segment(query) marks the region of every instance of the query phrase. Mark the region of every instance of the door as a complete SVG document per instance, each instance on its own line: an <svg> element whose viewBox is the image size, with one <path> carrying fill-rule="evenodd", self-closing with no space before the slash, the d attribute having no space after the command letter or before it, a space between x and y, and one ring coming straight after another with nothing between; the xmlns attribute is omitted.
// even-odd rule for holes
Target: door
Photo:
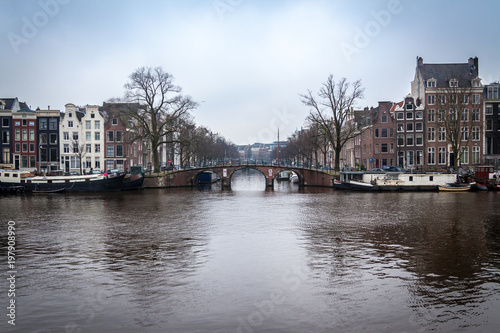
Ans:
<svg viewBox="0 0 500 333"><path fill-rule="evenodd" d="M68 173L70 172L70 161L66 160L65 163L65 172Z"/></svg>
<svg viewBox="0 0 500 333"><path fill-rule="evenodd" d="M19 155L15 155L14 160L14 168L15 170L19 170L20 164L20 159Z"/></svg>

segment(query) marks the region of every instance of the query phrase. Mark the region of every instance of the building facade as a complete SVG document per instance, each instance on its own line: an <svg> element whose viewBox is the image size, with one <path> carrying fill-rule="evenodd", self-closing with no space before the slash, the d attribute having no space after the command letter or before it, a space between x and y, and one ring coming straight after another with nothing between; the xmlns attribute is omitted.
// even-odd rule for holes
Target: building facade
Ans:
<svg viewBox="0 0 500 333"><path fill-rule="evenodd" d="M484 87L484 111L485 115L484 128L484 144L485 164L494 165L497 170L500 166L500 82L495 82Z"/></svg>
<svg viewBox="0 0 500 333"><path fill-rule="evenodd" d="M81 120L81 130L80 135L81 137L79 146L82 163L83 172L88 173L99 170L102 171L106 170L105 159L105 139L104 135L105 123L105 119L99 110L99 106L95 105L87 105L84 110L84 114Z"/></svg>
<svg viewBox="0 0 500 333"><path fill-rule="evenodd" d="M59 134L60 112L59 110L40 110L39 107L36 111L36 118L38 137L37 158L39 162L37 171L50 173L60 170L60 138Z"/></svg>
<svg viewBox="0 0 500 333"><path fill-rule="evenodd" d="M38 144L37 137L36 112L27 108L24 108L12 113L13 129L14 137L13 144L14 148L13 155L13 160L14 168L18 170L36 171L38 167L37 160L37 148Z"/></svg>
<svg viewBox="0 0 500 333"><path fill-rule="evenodd" d="M20 104L17 98L0 98L0 168L8 169L13 168L13 130L12 113L21 109Z"/></svg>

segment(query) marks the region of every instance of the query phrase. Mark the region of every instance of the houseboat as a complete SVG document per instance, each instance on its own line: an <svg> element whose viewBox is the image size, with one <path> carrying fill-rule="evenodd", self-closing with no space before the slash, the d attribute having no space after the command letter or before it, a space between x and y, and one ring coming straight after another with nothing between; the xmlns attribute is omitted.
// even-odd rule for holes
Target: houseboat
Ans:
<svg viewBox="0 0 500 333"><path fill-rule="evenodd" d="M115 176L104 174L77 175L71 176L34 176L28 172L15 170L6 170L0 169L0 189L4 191L29 192L45 192L49 193L54 192L90 192L113 191L121 191L122 185L125 175L115 175Z"/></svg>
<svg viewBox="0 0 500 333"><path fill-rule="evenodd" d="M446 173L412 173L392 172L374 171L370 172L352 171L340 172L340 180L334 182L334 188L342 190L348 189L351 190L378 191L438 191L438 186L443 186L447 184L456 182L457 178L456 174Z"/></svg>

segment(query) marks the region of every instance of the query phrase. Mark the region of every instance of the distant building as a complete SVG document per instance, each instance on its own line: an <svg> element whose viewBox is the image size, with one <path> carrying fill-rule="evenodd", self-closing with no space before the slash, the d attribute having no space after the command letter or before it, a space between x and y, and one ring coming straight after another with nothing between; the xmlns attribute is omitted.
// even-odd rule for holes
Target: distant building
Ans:
<svg viewBox="0 0 500 333"><path fill-rule="evenodd" d="M37 167L37 139L36 112L26 107L12 113L12 115L14 138L13 142L14 146L13 160L15 169L30 171L36 171Z"/></svg>
<svg viewBox="0 0 500 333"><path fill-rule="evenodd" d="M0 168L13 168L13 140L12 135L13 131L12 114L14 112L16 112L21 109L21 104L16 96L16 98L0 98L0 157Z"/></svg>

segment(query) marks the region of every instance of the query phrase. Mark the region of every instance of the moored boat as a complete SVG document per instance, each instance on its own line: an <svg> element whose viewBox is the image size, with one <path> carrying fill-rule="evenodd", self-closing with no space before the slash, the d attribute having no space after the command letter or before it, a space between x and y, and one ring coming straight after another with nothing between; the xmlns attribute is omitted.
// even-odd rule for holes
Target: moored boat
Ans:
<svg viewBox="0 0 500 333"><path fill-rule="evenodd" d="M440 192L459 192L470 191L471 187L471 184L465 183L448 183L446 184L438 187Z"/></svg>
<svg viewBox="0 0 500 333"><path fill-rule="evenodd" d="M21 192L50 192L60 191L71 192L90 192L113 191L121 191L122 185L125 175L117 175L113 177L103 174L78 175L70 176L32 176L29 172L14 170L2 170L0 172L0 188L7 188L15 187Z"/></svg>

